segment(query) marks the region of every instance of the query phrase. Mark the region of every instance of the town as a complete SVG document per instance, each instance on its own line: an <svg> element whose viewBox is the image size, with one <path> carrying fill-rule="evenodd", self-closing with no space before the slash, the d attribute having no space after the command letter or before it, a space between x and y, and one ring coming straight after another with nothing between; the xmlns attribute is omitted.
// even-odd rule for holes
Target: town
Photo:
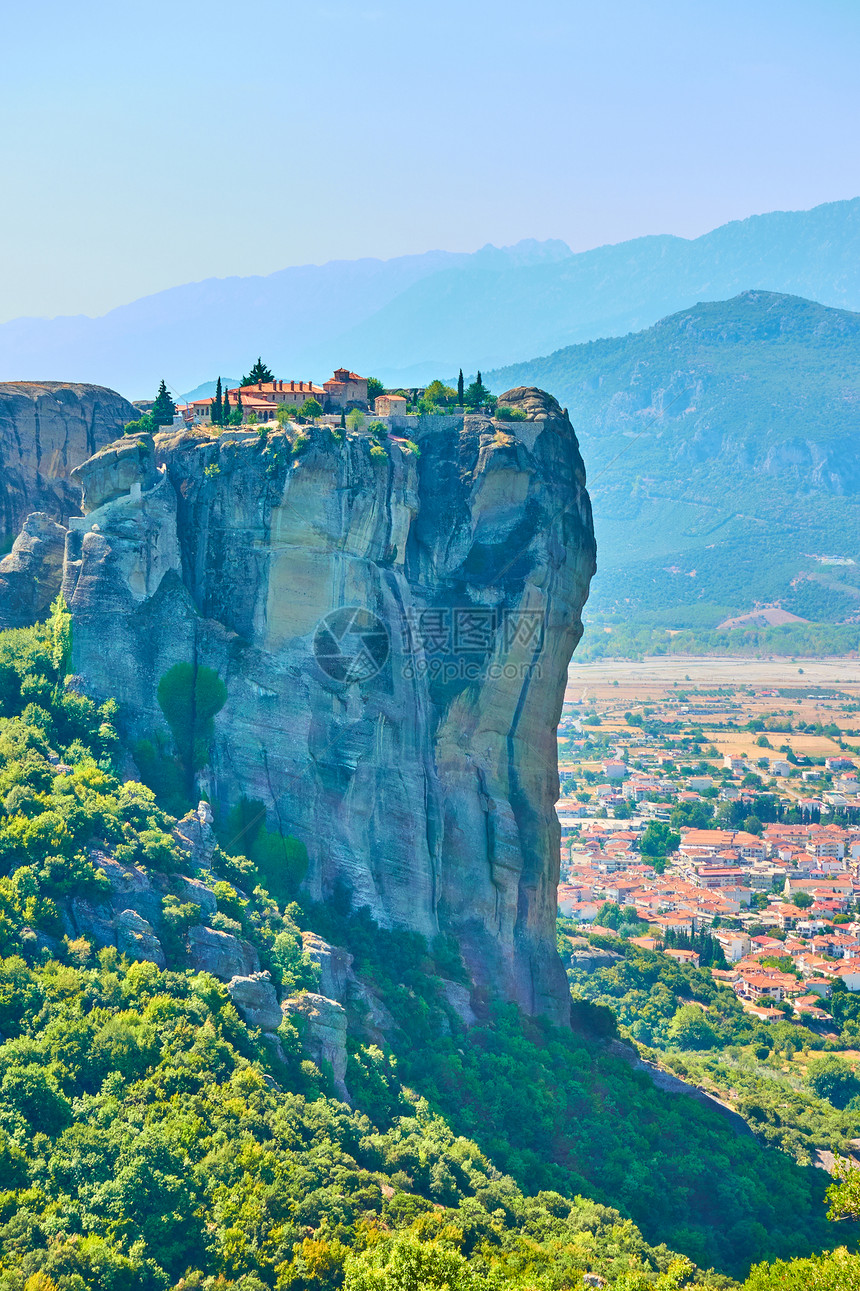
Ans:
<svg viewBox="0 0 860 1291"><path fill-rule="evenodd" d="M562 850L559 916L577 931L599 938L627 925L632 942L699 967L698 941L705 933L719 950L705 966L716 980L732 987L746 1012L765 1022L790 1020L826 1033L831 1021L828 1004L834 988L860 992L860 814L858 682L829 686L805 684L802 666L790 686L668 683L647 688L608 682L579 695L571 685L559 730Z"/></svg>

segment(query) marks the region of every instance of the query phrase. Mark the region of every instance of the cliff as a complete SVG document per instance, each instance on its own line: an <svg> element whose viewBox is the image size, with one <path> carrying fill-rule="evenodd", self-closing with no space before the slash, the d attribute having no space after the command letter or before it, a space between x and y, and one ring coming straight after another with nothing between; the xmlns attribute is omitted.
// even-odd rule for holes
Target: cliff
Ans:
<svg viewBox="0 0 860 1291"><path fill-rule="evenodd" d="M341 440L325 428L208 437L185 432L127 438L99 452L73 474L84 490L84 520L72 520L65 553L64 591L73 616L73 668L93 698L117 697L126 737L165 749L171 740L159 702L159 684L177 663L190 677L186 768L208 794L221 825L242 797L262 804L269 832L299 838L308 851L307 892L324 901L341 885L383 925L454 935L476 982L534 1012L565 1019L570 995L554 944L558 863L556 734L569 660L581 633L580 614L596 564L591 512L575 433L556 401L534 388L509 391L500 402L525 414L525 420L499 421L480 414L422 419L417 444L350 433ZM197 713L198 686L215 672L223 685L223 706Z"/></svg>
<svg viewBox="0 0 860 1291"><path fill-rule="evenodd" d="M0 534L8 539L16 535L28 513L39 511L66 525L69 516L79 514L80 490L68 481L73 468L121 434L124 425L138 416L136 408L114 391L98 385L50 382L0 382Z"/></svg>

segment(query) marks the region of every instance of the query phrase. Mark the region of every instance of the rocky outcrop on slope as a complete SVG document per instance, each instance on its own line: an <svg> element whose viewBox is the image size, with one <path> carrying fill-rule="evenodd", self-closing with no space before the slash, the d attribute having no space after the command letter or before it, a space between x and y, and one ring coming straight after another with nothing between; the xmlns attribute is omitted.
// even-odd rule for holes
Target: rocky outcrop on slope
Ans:
<svg viewBox="0 0 860 1291"><path fill-rule="evenodd" d="M44 617L62 584L66 529L42 511L28 515L10 553L0 563L0 630L27 626Z"/></svg>
<svg viewBox="0 0 860 1291"><path fill-rule="evenodd" d="M345 1082L347 1063L347 1013L340 1003L317 994L307 992L298 996L287 999L283 1006L283 1015L298 1023L304 1046L315 1064L323 1070L330 1065L335 1090L341 1098L351 1101Z"/></svg>
<svg viewBox="0 0 860 1291"><path fill-rule="evenodd" d="M73 615L74 669L94 697L116 696L127 737L171 739L157 700L159 682L177 662L218 672L228 696L209 734L208 765L201 782L220 821L242 795L264 804L268 830L298 837L308 849L307 891L322 900L341 885L383 925L454 935L476 982L534 1012L565 1019L570 996L554 943L558 862L556 724L595 560L591 513L576 437L565 412L544 392L519 388L500 401L524 419L498 420L482 415L423 418L413 432L418 445L351 432L342 439L323 427L263 433L235 431L214 437L183 432L127 441L101 451L77 469L87 518L70 522L63 587Z"/></svg>
<svg viewBox="0 0 860 1291"><path fill-rule="evenodd" d="M95 385L48 381L44 382L0 382L0 535L16 536L27 514L38 510L66 525L69 516L81 514L79 489L69 481L73 468L122 434L124 425L139 415L131 403L113 390Z"/></svg>

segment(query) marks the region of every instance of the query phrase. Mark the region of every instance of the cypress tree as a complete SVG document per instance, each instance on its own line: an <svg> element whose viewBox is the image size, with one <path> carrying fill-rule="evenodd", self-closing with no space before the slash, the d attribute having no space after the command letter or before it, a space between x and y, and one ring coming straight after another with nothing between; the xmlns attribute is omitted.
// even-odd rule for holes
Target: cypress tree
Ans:
<svg viewBox="0 0 860 1291"><path fill-rule="evenodd" d="M241 390L237 390L237 405L233 415L235 418L234 424L241 425L243 421L243 413L241 399Z"/></svg>
<svg viewBox="0 0 860 1291"><path fill-rule="evenodd" d="M462 407L464 402L464 380L462 368L459 371L457 386L457 402L460 407Z"/></svg>
<svg viewBox="0 0 860 1291"><path fill-rule="evenodd" d="M162 377L150 416L154 427L171 425L176 411L176 406L169 394L164 380Z"/></svg>
<svg viewBox="0 0 860 1291"><path fill-rule="evenodd" d="M214 425L222 425L222 387L220 375L217 379L215 396L211 412L211 420Z"/></svg>

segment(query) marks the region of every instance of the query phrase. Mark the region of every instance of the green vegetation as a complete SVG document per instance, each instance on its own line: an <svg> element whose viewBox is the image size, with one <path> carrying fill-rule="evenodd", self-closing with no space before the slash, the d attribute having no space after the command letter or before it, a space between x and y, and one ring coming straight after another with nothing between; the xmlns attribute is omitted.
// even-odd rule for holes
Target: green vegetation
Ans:
<svg viewBox="0 0 860 1291"><path fill-rule="evenodd" d="M470 384L463 394L462 401L466 408L476 410L484 408L492 411L495 407L496 399L484 385L480 371L478 371L475 381Z"/></svg>
<svg viewBox="0 0 860 1291"><path fill-rule="evenodd" d="M299 416L308 420L315 421L323 414L323 409L320 403L314 397L309 397L303 403L298 411Z"/></svg>
<svg viewBox="0 0 860 1291"><path fill-rule="evenodd" d="M367 380L367 393L368 403L371 405L377 396L385 393L385 388L382 382L378 379L370 376Z"/></svg>
<svg viewBox="0 0 860 1291"><path fill-rule="evenodd" d="M207 765L214 718L226 702L226 688L214 669L194 663L182 662L173 666L159 681L157 698L173 738L173 747L169 748L161 732L155 731L149 739L140 740L134 748L134 757L144 782L153 789L168 810L180 815L191 806L194 799L194 774Z"/></svg>
<svg viewBox="0 0 860 1291"><path fill-rule="evenodd" d="M142 433L152 434L157 432L161 427L172 425L174 416L176 412L176 406L167 389L164 378L160 383L152 409L148 413L144 413L137 419L125 424L124 433L130 435Z"/></svg>
<svg viewBox="0 0 860 1291"><path fill-rule="evenodd" d="M673 632L657 627L613 622L609 633L598 623L588 626L574 657L574 663L591 661L602 658L621 658L640 659L647 655L710 655L730 657L787 656L823 657L856 653L860 647L860 629L854 624L839 625L816 623L714 630L689 629Z"/></svg>
<svg viewBox="0 0 860 1291"><path fill-rule="evenodd" d="M220 374L217 378L215 395L211 406L210 417L213 425L222 425L224 414L224 401L222 397L222 386Z"/></svg>
<svg viewBox="0 0 860 1291"><path fill-rule="evenodd" d="M169 394L164 380L162 379L150 414L149 414L153 427L157 428L161 426L171 425L176 411L176 406Z"/></svg>
<svg viewBox="0 0 860 1291"><path fill-rule="evenodd" d="M857 556L858 530L855 477L852 472L853 395L860 373L860 316L790 296L758 291L684 310L643 331L557 350L554 354L492 373L496 389L538 384L569 407L588 468L602 568L593 584L589 612L593 622L617 625L618 636L632 620L645 636L665 628L697 630L708 636L724 618L753 610L754 604L779 601L791 612L819 623L839 623L855 615L860 601L860 566L823 564L812 555ZM759 643L738 640L740 649L780 652L781 637L764 630ZM828 638L812 628L813 653L842 649L840 637ZM620 654L617 640L601 644L603 653Z"/></svg>
<svg viewBox="0 0 860 1291"><path fill-rule="evenodd" d="M744 1286L743 1291L860 1291L860 1257L851 1253L845 1248L840 1248L829 1254L790 1262L778 1261L773 1264L763 1264L755 1266Z"/></svg>
<svg viewBox="0 0 860 1291"><path fill-rule="evenodd" d="M587 972L571 964L568 973L574 993L590 1003L613 1009L623 1032L677 1074L730 1101L761 1142L775 1145L804 1165L814 1160L817 1150L851 1151L850 1140L860 1135L860 1085L848 1064L830 1049L856 1043L860 1004L843 987L834 994L833 1015L837 1026L844 1019L843 1036L836 1042L793 1022L764 1023L744 1011L732 989L715 981L707 971L620 940L592 939L624 956L617 964ZM705 952L701 961L719 963ZM701 953L705 947L689 945ZM629 930L620 922L621 933Z"/></svg>
<svg viewBox="0 0 860 1291"><path fill-rule="evenodd" d="M262 884L282 906L288 904L297 896L299 886L307 871L308 859L306 846L299 840L267 830L265 809L262 802L242 798L230 812L222 838L222 844L228 855L249 857Z"/></svg>
<svg viewBox="0 0 860 1291"><path fill-rule="evenodd" d="M665 857L679 848L681 838L680 833L674 831L667 824L652 819L647 825L640 841L639 849L643 857L655 863L659 860L665 861Z"/></svg>
<svg viewBox="0 0 860 1291"><path fill-rule="evenodd" d="M260 383L265 384L273 382L275 378L274 373L267 365L263 363L260 355L248 374L241 379L241 386L248 386Z"/></svg>
<svg viewBox="0 0 860 1291"><path fill-rule="evenodd" d="M457 391L453 388L446 385L440 378L432 381L426 386L420 411L426 412L443 411L457 404Z"/></svg>
<svg viewBox="0 0 860 1291"><path fill-rule="evenodd" d="M574 1033L478 998L479 1023L465 1032L446 995L465 974L453 944L380 928L340 890L321 905L290 903L307 861L299 842L271 837L257 803L243 802L225 826L210 869L192 872L218 902L210 924L254 942L264 967L285 991L315 988L315 971L302 951L299 928L310 928L351 952L358 977L391 1017L384 1049L352 1032L347 1073L353 1108L332 1099L327 1075L306 1059L297 1028L285 1020L276 1049L242 1021L223 984L189 967L183 934L203 917L180 876L190 863L151 789L119 778L114 704L99 707L64 684L70 640L67 610L58 602L48 625L0 635L0 1100L0 1291L215 1291L288 1291L441 1286L566 1291L593 1270L619 1291L728 1284L722 1274L700 1275L673 1248L700 1264L743 1276L752 1260L812 1254L832 1241L823 1216L824 1178L733 1128L709 1108L661 1092L610 1045L615 1025L611 1011L580 997L574 1004ZM67 921L71 901L99 903L109 882L96 862L102 851L143 872L162 895L165 970L74 933ZM166 673L159 695L177 747L192 766L203 756L208 727L224 696L217 675L187 666ZM691 1032L682 1005L670 1022L673 1037ZM719 1030L722 1005L707 1026Z"/></svg>

